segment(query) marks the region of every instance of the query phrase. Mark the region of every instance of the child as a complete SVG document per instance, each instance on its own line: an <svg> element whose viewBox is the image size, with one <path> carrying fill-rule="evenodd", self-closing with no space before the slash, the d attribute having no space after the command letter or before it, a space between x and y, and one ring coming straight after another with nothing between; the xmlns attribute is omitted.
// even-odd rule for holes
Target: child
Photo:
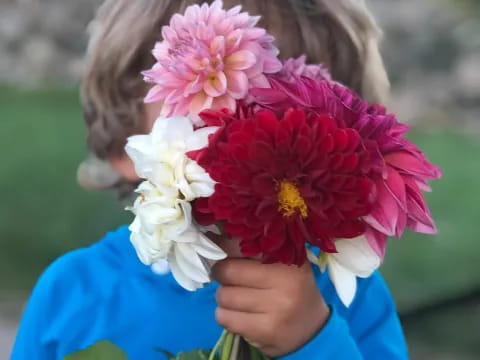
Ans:
<svg viewBox="0 0 480 360"><path fill-rule="evenodd" d="M196 348L211 349L221 332L220 325L243 336L269 356L285 359L407 359L406 347L393 302L378 272L368 279L359 280L357 296L348 309L340 302L327 275L314 271L308 264L300 268L281 265L264 265L254 260L234 258L236 251L232 240L218 242L233 257L217 264L213 269L214 282L193 293L187 292L177 285L170 274L158 275L140 263L129 241L128 227L122 227L106 235L98 244L65 255L52 264L41 277L33 292L23 318L11 359L62 359L65 355L86 347L100 340L109 340L125 350L130 359L157 359L162 356L154 349L159 348L175 353ZM123 150L127 135L149 131L162 104L144 105L142 100L148 89L139 76L140 71L151 67L153 60L149 54L160 33L159 29L175 13L197 1L161 0L106 0L93 24L82 94L88 130L88 145L96 156L107 161L128 184L139 181ZM241 4L251 13L263 15L262 26L277 37L277 44L284 58L307 53L309 62L326 64L334 78L362 93L368 100L379 101L389 86L377 48L377 30L362 1L356 0L279 1L265 0L225 1L225 7Z"/></svg>

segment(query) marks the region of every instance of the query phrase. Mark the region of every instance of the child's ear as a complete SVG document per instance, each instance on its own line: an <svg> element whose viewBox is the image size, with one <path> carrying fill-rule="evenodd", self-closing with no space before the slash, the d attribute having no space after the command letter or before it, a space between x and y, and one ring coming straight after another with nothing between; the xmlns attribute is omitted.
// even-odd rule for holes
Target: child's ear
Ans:
<svg viewBox="0 0 480 360"><path fill-rule="evenodd" d="M101 160L93 155L89 155L79 166L77 170L77 181L79 185L88 190L100 190L109 189L117 185L122 178L122 177L119 173L115 171L108 161Z"/></svg>

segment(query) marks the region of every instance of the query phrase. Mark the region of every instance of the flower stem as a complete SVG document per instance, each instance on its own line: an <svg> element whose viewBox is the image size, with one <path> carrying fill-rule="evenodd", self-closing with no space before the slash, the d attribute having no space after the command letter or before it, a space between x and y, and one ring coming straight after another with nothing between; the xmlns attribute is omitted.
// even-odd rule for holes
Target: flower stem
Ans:
<svg viewBox="0 0 480 360"><path fill-rule="evenodd" d="M221 356L221 360L230 360L230 355L232 351L232 347L234 338L235 335L229 332L227 332L223 345Z"/></svg>
<svg viewBox="0 0 480 360"><path fill-rule="evenodd" d="M232 348L229 360L238 360L240 347L240 341L241 339L239 335L234 335Z"/></svg>
<svg viewBox="0 0 480 360"><path fill-rule="evenodd" d="M221 335L219 339L215 345L209 356L208 360L214 360L215 356L215 355L217 351L223 343L227 334L227 330L224 330Z"/></svg>

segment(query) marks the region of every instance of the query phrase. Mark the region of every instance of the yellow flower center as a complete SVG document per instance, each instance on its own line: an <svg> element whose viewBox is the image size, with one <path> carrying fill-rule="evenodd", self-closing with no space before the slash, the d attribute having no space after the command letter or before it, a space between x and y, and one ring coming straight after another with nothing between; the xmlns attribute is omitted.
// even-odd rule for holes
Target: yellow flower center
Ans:
<svg viewBox="0 0 480 360"><path fill-rule="evenodd" d="M308 211L307 206L304 200L295 184L286 180L280 181L280 190L278 195L278 199L279 205L278 210L282 212L283 216L288 217L293 215L297 210L304 219L308 216Z"/></svg>

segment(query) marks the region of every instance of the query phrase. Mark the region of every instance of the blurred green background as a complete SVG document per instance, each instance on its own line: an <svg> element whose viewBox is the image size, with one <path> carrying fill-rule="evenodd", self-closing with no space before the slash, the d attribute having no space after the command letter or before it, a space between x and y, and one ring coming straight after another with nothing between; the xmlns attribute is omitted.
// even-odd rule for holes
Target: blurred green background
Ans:
<svg viewBox="0 0 480 360"><path fill-rule="evenodd" d="M480 257L479 203L480 199L480 32L479 1L410 1L400 2L377 0L369 2L385 31L384 54L393 82L392 108L414 127L409 137L444 171L443 179L432 184L433 192L426 195L440 231L435 237L408 233L400 240L391 240L382 271L396 299L403 320L413 359L458 360L480 359ZM35 78L8 77L5 71L12 65L3 59L0 50L0 93L0 187L2 204L0 213L0 350L10 348L21 307L40 273L52 260L69 250L88 245L102 237L105 232L130 221L131 217L117 200L113 192L86 192L76 184L76 167L86 156L84 127L74 79L79 74L76 66L64 69L50 64L47 56L38 67ZM91 15L97 0L84 3L84 23ZM83 53L84 39L71 52L71 63ZM5 2L13 10L20 2L11 0Z"/></svg>

